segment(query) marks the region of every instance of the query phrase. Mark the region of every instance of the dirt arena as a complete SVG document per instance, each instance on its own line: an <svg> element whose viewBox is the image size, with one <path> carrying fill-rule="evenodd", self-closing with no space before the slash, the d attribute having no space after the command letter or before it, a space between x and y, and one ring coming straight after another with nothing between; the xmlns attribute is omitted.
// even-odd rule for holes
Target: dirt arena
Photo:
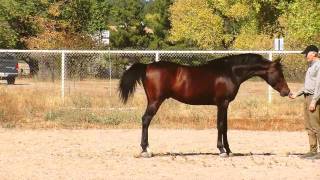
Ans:
<svg viewBox="0 0 320 180"><path fill-rule="evenodd" d="M217 134L216 129L200 130L171 130L150 128L150 144L155 157L148 159L142 159L133 157L140 151L140 129L122 130L111 129L99 130L95 129L85 130L32 130L10 129L0 129L0 179L7 179L238 179L320 179L320 160L308 160L300 159L298 155L307 151L307 136L305 132L281 132L229 130L229 141L232 151L237 155L229 158L220 158L217 154L216 144Z"/></svg>

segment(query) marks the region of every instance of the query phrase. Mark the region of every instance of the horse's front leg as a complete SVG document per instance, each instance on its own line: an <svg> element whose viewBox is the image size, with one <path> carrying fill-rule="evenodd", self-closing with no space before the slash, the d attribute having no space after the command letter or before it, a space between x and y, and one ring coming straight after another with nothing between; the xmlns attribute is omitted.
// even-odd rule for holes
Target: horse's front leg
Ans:
<svg viewBox="0 0 320 180"><path fill-rule="evenodd" d="M226 99L224 102L218 105L217 121L218 137L217 144L217 148L219 149L221 158L222 157L227 157L231 152L231 151L229 147L227 136L227 114L229 102Z"/></svg>
<svg viewBox="0 0 320 180"><path fill-rule="evenodd" d="M227 128L226 129L223 133L223 141L224 147L226 151L227 155L231 156L232 154L232 153L229 146L227 135ZM226 125L225 126L227 127L227 119L225 122Z"/></svg>

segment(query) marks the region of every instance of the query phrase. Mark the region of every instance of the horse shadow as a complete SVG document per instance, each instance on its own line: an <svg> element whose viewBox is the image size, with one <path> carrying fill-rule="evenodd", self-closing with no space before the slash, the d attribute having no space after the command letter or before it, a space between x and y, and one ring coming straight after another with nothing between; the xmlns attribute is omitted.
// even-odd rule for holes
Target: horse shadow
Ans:
<svg viewBox="0 0 320 180"><path fill-rule="evenodd" d="M168 152L164 153L155 153L154 152L153 157L179 157L196 156L219 156L219 153L200 152L195 152L179 153L171 152ZM229 157L238 157L255 156L274 156L278 154L272 153L254 153L250 152L248 153L231 153L233 154ZM290 155L298 156L304 154L302 153L290 153L286 154L289 156Z"/></svg>
<svg viewBox="0 0 320 180"><path fill-rule="evenodd" d="M32 84L26 83L20 83L10 84L10 85L5 82L0 82L0 85L7 86L28 86Z"/></svg>

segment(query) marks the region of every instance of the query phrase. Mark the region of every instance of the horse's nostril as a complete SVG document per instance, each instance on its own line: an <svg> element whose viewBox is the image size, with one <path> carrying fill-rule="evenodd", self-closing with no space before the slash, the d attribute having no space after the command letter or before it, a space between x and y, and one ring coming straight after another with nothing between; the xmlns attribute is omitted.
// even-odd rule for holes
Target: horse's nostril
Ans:
<svg viewBox="0 0 320 180"><path fill-rule="evenodd" d="M288 96L290 92L290 90L288 89L281 91L280 95L283 96Z"/></svg>

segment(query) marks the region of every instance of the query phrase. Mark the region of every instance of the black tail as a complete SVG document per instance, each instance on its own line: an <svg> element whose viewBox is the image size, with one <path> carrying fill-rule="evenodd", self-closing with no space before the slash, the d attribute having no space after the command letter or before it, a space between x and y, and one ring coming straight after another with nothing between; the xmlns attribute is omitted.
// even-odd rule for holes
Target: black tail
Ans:
<svg viewBox="0 0 320 180"><path fill-rule="evenodd" d="M128 69L124 72L120 80L119 89L119 95L124 104L125 103L126 103L128 99L134 92L136 88L137 83L141 84L141 81L144 76L145 78L146 70L146 64L139 63L135 63Z"/></svg>

